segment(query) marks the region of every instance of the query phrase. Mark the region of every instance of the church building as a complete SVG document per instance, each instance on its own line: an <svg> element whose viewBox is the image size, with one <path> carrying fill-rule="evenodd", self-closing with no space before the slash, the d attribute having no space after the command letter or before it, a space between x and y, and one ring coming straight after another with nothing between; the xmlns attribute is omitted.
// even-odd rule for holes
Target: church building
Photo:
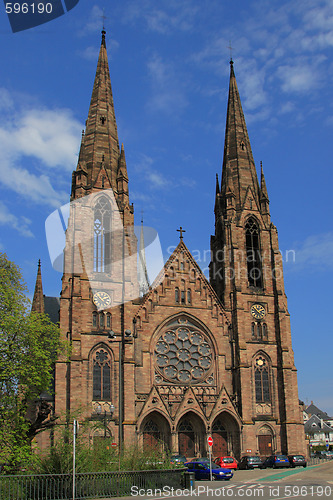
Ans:
<svg viewBox="0 0 333 500"><path fill-rule="evenodd" d="M208 450L207 437L213 437L213 456L232 455L238 460L243 454L305 453L304 428L298 397L297 374L292 347L290 323L277 230L270 218L269 199L262 167L259 183L237 85L232 61L230 61L230 78L221 182L216 178L215 211L215 230L211 240L210 280L206 278L188 249L181 228L177 245L154 284L148 284L143 241L138 242L134 230L134 208L131 203L124 145L119 144L105 39L104 29L86 127L82 139L77 168L73 173L60 302L60 336L71 343L70 358L63 357L58 360L55 371L54 411L60 424L78 414L80 420L101 421L104 428L91 426L91 439L104 437L118 444L137 444L141 447L158 447L190 458L207 455ZM42 290L39 266L35 309L42 302L37 290Z"/></svg>

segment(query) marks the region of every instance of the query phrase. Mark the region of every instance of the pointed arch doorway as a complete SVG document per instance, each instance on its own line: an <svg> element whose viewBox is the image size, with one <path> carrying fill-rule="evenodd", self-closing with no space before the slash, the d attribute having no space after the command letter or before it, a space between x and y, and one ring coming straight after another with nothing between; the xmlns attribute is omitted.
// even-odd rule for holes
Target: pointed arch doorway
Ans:
<svg viewBox="0 0 333 500"><path fill-rule="evenodd" d="M270 427L266 425L264 425L259 431L257 436L258 440L258 444L259 454L262 457L267 457L273 454L274 453L273 438L273 433Z"/></svg>
<svg viewBox="0 0 333 500"><path fill-rule="evenodd" d="M188 458L193 458L203 455L205 448L204 444L205 442L206 433L204 425L201 419L193 412L188 412L182 417L177 426L178 442L178 453Z"/></svg>
<svg viewBox="0 0 333 500"><path fill-rule="evenodd" d="M184 419L179 426L178 432L179 448L179 454L188 457L195 456L195 435L192 423L188 419Z"/></svg>
<svg viewBox="0 0 333 500"><path fill-rule="evenodd" d="M213 456L224 456L228 455L228 441L227 432L225 428L222 423L221 419L216 419L212 427L212 431L213 445L212 450Z"/></svg>
<svg viewBox="0 0 333 500"><path fill-rule="evenodd" d="M168 422L163 415L156 411L152 411L149 415L148 414L142 423L141 427L142 443L144 450L167 451L170 449L170 441L171 431L170 426Z"/></svg>
<svg viewBox="0 0 333 500"><path fill-rule="evenodd" d="M223 456L230 455L238 459L240 458L240 429L239 424L235 417L225 410L215 418L212 425L211 431L213 439L213 447L212 451L214 456Z"/></svg>

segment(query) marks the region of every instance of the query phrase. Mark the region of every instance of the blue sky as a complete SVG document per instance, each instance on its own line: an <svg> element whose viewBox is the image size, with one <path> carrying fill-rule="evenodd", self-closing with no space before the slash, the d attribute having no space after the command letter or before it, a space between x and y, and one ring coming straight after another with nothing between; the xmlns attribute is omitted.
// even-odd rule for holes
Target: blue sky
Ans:
<svg viewBox="0 0 333 500"><path fill-rule="evenodd" d="M207 268L210 236L214 230L214 208L215 174L221 172L229 72L229 40L232 46L235 71L256 164L263 162L269 196L272 220L279 230L279 240L283 258L288 250L294 250L296 258L284 263L285 281L291 320L300 398L333 414L333 375L331 367L333 336L331 316L333 265L332 190L333 173L332 148L333 114L332 84L333 76L333 0L276 1L162 0L82 0L68 14L39 27L13 34L3 9L0 18L1 53L0 94L0 248L21 267L31 295L33 291L38 258L42 260L44 294L59 295L62 276L53 270L48 255L44 229L45 219L56 207L69 201L71 174L76 165L81 133L87 116L100 43L101 17L105 8L109 60L120 142L124 143L130 182L130 193L138 223L144 209L144 222L158 231L166 259L169 247L177 244L179 236L176 230L181 224L186 230L184 240L202 268Z"/></svg>

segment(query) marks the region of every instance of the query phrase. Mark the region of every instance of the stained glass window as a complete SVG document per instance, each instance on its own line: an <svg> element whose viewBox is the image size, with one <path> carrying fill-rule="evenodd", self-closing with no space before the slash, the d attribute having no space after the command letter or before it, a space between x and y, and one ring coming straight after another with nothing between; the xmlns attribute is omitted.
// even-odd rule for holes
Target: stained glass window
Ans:
<svg viewBox="0 0 333 500"><path fill-rule="evenodd" d="M109 352L105 349L99 348L95 353L93 357L93 400L104 400L111 401L111 360Z"/></svg>
<svg viewBox="0 0 333 500"><path fill-rule="evenodd" d="M109 202L105 196L101 196L96 204L94 211L94 272L110 272L111 256L111 208Z"/></svg>
<svg viewBox="0 0 333 500"><path fill-rule="evenodd" d="M259 356L256 360L255 365L255 389L256 403L265 403L270 402L270 398L269 375L269 369L267 361L263 356Z"/></svg>

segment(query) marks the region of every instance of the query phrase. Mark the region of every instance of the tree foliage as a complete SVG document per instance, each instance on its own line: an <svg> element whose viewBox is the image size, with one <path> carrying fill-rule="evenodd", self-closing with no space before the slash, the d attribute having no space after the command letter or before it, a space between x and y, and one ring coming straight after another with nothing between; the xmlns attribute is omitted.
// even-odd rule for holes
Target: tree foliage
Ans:
<svg viewBox="0 0 333 500"><path fill-rule="evenodd" d="M32 437L39 431L35 424L38 419L38 410L34 403L43 391L48 391L51 386L54 365L60 349L59 330L58 326L52 323L46 315L30 312L31 306L25 294L26 290L19 268L7 259L6 255L0 253L0 463L8 463L14 466L26 458L30 451L30 444Z"/></svg>

